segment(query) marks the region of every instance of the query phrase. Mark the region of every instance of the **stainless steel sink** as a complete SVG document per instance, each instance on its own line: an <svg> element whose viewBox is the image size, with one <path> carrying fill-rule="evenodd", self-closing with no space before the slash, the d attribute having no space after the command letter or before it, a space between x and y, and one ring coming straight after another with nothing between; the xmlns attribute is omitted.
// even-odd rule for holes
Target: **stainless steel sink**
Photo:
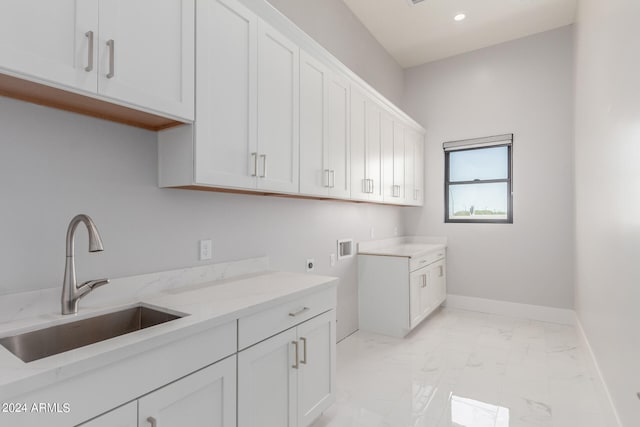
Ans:
<svg viewBox="0 0 640 427"><path fill-rule="evenodd" d="M174 320L183 317L143 306L138 306L129 309L54 326L13 336L0 338L0 344L10 351L24 362L29 362L119 336Z"/></svg>

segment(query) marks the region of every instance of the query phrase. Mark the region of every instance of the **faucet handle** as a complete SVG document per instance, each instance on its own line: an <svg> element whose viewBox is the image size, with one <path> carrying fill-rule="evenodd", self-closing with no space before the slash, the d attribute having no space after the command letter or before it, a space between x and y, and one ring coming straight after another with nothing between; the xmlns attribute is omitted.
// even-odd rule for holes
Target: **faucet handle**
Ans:
<svg viewBox="0 0 640 427"><path fill-rule="evenodd" d="M79 288L83 288L87 287L90 291L96 288L110 283L109 279L103 278L105 279L90 280L83 283L79 286Z"/></svg>

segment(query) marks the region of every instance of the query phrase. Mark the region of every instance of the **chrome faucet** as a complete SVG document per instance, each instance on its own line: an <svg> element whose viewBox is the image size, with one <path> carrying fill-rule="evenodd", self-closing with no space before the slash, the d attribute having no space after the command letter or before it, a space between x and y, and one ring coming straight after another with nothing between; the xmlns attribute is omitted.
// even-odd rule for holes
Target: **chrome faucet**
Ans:
<svg viewBox="0 0 640 427"><path fill-rule="evenodd" d="M89 216L83 214L79 214L72 219L68 227L66 238L66 260L61 303L63 315L77 313L79 300L94 289L98 287L109 283L109 279L90 280L77 286L74 257L74 237L77 226L82 222L87 227L89 239L89 252L99 252L104 250L101 238L95 224Z"/></svg>

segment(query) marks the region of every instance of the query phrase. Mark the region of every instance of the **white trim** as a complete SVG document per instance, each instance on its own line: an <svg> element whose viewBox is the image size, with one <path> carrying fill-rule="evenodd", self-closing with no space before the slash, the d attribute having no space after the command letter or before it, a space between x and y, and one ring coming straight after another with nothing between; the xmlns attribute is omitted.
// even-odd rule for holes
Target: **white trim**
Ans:
<svg viewBox="0 0 640 427"><path fill-rule="evenodd" d="M570 325L574 325L576 321L575 312L570 309L566 309L544 306L525 304L496 300L465 296L452 294L448 294L445 304L447 307L487 313L515 317L520 317L535 320Z"/></svg>
<svg viewBox="0 0 640 427"><path fill-rule="evenodd" d="M610 413L604 414L606 417L605 421L606 425L611 425L614 421L618 427L622 427L623 425L618 414L608 387L598 363L596 357L590 344L581 322L576 312L575 314L575 324L583 344L588 351L590 357L589 358L592 365L591 367L596 376L596 380L600 382L601 387L599 388L604 392L604 396L599 397L606 399L609 404Z"/></svg>

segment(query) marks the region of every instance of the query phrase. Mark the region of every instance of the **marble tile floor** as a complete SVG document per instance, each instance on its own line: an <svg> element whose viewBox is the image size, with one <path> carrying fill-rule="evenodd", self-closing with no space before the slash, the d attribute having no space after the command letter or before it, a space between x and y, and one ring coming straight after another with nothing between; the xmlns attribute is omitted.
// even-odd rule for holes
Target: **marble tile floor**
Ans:
<svg viewBox="0 0 640 427"><path fill-rule="evenodd" d="M312 427L549 427L615 427L606 411L608 407L600 382L596 378L587 350L583 348L576 327L467 311L443 308L433 314L405 339L400 339L359 331L339 343L337 349L337 402L315 422Z"/></svg>

